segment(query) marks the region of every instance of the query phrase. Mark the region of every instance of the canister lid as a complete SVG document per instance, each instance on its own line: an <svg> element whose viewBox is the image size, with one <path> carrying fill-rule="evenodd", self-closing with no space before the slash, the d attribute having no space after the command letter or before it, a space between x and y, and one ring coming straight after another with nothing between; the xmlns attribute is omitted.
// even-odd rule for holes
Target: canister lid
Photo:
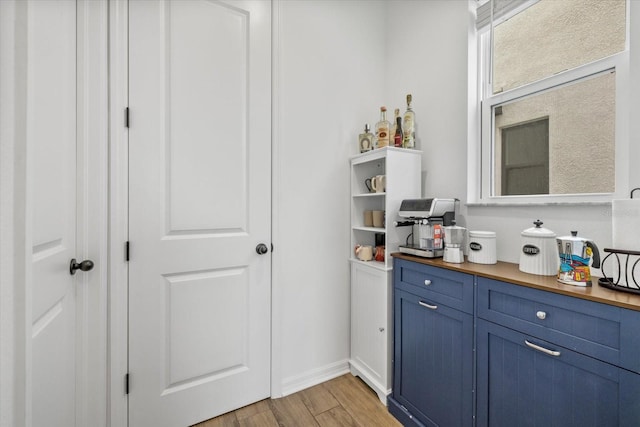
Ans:
<svg viewBox="0 0 640 427"><path fill-rule="evenodd" d="M469 231L469 235L470 237L481 238L494 238L496 237L496 233L491 231Z"/></svg>
<svg viewBox="0 0 640 427"><path fill-rule="evenodd" d="M558 237L558 240L568 241L579 242L584 242L592 240L590 239L577 236L578 232L576 231L571 231L571 236L564 236Z"/></svg>
<svg viewBox="0 0 640 427"><path fill-rule="evenodd" d="M555 238L556 234L552 231L547 229L540 226L544 223L537 219L534 223L535 227L530 228L522 231L521 235L523 236L530 237Z"/></svg>
<svg viewBox="0 0 640 427"><path fill-rule="evenodd" d="M444 229L447 230L466 230L466 228L464 227L459 226L455 225L450 225L452 226L444 226Z"/></svg>

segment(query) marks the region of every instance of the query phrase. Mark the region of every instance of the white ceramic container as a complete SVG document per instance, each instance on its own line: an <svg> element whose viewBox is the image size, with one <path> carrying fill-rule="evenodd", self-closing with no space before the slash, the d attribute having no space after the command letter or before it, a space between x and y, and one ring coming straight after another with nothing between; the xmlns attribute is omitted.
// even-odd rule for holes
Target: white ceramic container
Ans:
<svg viewBox="0 0 640 427"><path fill-rule="evenodd" d="M556 240L556 234L552 231L542 227L542 222L537 220L534 227L525 230L521 233L522 239L519 267L520 271L531 274L547 276L556 276L559 265L559 258Z"/></svg>
<svg viewBox="0 0 640 427"><path fill-rule="evenodd" d="M467 260L472 263L485 264L497 264L496 245L496 233L489 231L469 231L468 246L468 256Z"/></svg>

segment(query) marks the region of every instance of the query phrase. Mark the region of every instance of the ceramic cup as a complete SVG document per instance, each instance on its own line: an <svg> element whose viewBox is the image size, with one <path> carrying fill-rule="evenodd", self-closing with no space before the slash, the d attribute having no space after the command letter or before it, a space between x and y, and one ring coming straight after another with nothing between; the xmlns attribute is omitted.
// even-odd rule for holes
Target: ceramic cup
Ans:
<svg viewBox="0 0 640 427"><path fill-rule="evenodd" d="M373 210L372 213L373 226L379 228L384 228L384 221L385 211L381 210Z"/></svg>
<svg viewBox="0 0 640 427"><path fill-rule="evenodd" d="M373 180L377 177L373 177L369 178L366 178L364 182L367 189L370 193L375 192L375 190L373 187Z"/></svg>
<svg viewBox="0 0 640 427"><path fill-rule="evenodd" d="M373 227L373 211L369 210L365 210L367 211L364 211L364 226L367 227Z"/></svg>
<svg viewBox="0 0 640 427"><path fill-rule="evenodd" d="M373 259L373 250L372 246L368 245L357 245L355 248L355 254L358 259L362 261L369 261Z"/></svg>
<svg viewBox="0 0 640 427"><path fill-rule="evenodd" d="M385 192L386 188L386 176L384 175L377 175L371 179L371 188L377 193Z"/></svg>

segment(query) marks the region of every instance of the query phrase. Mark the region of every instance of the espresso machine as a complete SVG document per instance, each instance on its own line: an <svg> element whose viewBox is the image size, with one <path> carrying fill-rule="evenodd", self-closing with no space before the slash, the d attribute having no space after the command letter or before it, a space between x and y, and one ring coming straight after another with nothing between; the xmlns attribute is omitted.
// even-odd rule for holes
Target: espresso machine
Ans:
<svg viewBox="0 0 640 427"><path fill-rule="evenodd" d="M435 258L444 256L444 227L455 223L455 214L457 210L458 199L447 199L429 198L427 199L407 199L402 201L398 214L403 220L394 222L396 227L407 226L412 226L412 232L404 245L399 245L399 252L429 258Z"/></svg>

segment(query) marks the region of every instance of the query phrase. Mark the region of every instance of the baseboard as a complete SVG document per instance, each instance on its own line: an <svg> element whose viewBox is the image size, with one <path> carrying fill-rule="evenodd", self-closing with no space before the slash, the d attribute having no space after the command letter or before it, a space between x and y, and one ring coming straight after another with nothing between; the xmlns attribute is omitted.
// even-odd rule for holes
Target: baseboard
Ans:
<svg viewBox="0 0 640 427"><path fill-rule="evenodd" d="M391 389L385 387L373 378L370 369L367 368L359 363L354 358L349 361L351 375L357 376L365 382L378 396L380 401L387 407L387 398L391 393Z"/></svg>
<svg viewBox="0 0 640 427"><path fill-rule="evenodd" d="M344 359L344 360L323 366L292 377L284 378L282 386L282 396L271 396L274 397L283 397L332 379L350 372L349 367L348 359Z"/></svg>

